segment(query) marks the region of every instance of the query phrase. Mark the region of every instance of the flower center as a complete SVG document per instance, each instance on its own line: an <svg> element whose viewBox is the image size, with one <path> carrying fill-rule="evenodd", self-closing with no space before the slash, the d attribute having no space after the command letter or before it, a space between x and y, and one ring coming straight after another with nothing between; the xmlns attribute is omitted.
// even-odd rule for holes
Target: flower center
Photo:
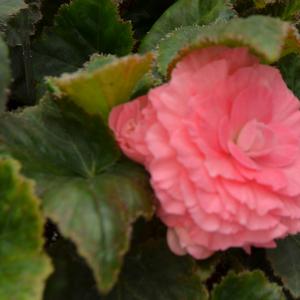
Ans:
<svg viewBox="0 0 300 300"><path fill-rule="evenodd" d="M276 167L284 167L294 162L299 152L299 138L286 127L276 124L269 124L267 125L254 119L245 124L239 132L236 138L228 141L228 149L232 156L243 165L250 168L255 169L259 168L259 166Z"/></svg>
<svg viewBox="0 0 300 300"><path fill-rule="evenodd" d="M256 157L267 154L271 152L276 143L276 138L274 132L269 127L262 123L254 119L245 124L239 133L236 142L237 146L245 153L250 157Z"/></svg>

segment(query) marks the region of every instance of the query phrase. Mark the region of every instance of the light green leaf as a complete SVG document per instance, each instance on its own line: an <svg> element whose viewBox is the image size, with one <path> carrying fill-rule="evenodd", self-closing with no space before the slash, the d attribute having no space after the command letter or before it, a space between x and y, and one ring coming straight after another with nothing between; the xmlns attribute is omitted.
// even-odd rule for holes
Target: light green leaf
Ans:
<svg viewBox="0 0 300 300"><path fill-rule="evenodd" d="M8 51L7 47L3 41L0 36L0 112L4 111L5 109L7 94L7 88L10 81L10 67L8 55Z"/></svg>
<svg viewBox="0 0 300 300"><path fill-rule="evenodd" d="M216 286L213 291L211 299L214 300L284 300L285 298L281 288L275 284L269 282L261 271L255 271L251 272L247 272L239 274L230 273L223 279L221 283Z"/></svg>
<svg viewBox="0 0 300 300"><path fill-rule="evenodd" d="M280 277L285 286L296 298L300 297L300 262L299 258L300 254L300 238L299 234L294 236L290 236L282 240L277 240L277 248L273 249L267 250L267 257L270 261L276 275Z"/></svg>
<svg viewBox="0 0 300 300"><path fill-rule="evenodd" d="M149 89L155 86L162 84L162 83L159 79L155 77L151 69L151 63L153 58L151 53L147 53L144 57L140 56L141 61L140 62L140 66L144 65L145 69L143 72L144 74L148 69L148 72L142 76L139 80L136 77L137 82L135 88L130 92L130 98L135 98L139 96L144 95L148 92ZM101 67L103 67L108 64L115 62L116 63L118 59L115 55L102 55L96 54L91 56L90 60L84 66L84 70L90 72L96 71ZM136 55L137 58L140 57Z"/></svg>
<svg viewBox="0 0 300 300"><path fill-rule="evenodd" d="M52 270L49 258L43 252L43 221L39 207L39 201L34 195L32 182L26 179L19 174L19 164L15 161L11 159L0 159L0 189L1 193L0 204L0 270L0 299L11 300L41 300L44 287L44 282Z"/></svg>
<svg viewBox="0 0 300 300"><path fill-rule="evenodd" d="M275 63L280 57L292 52L299 52L300 44L295 28L288 23L274 18L263 16L252 16L245 19L238 18L233 19L224 24L215 24L202 27L184 27L175 31L159 44L158 55L158 64L160 72L165 76L169 75L171 71L179 60L193 50L215 45L226 45L232 47L247 47L265 63Z"/></svg>
<svg viewBox="0 0 300 300"><path fill-rule="evenodd" d="M226 21L234 16L234 12L228 2L223 0L212 0L208 1L204 0L179 0L169 7L153 26L142 42L140 48L140 52L144 53L155 48L159 41L168 33L179 27L191 25L195 24L202 25L208 24L214 22Z"/></svg>
<svg viewBox="0 0 300 300"><path fill-rule="evenodd" d="M170 75L171 71L176 64L179 59L175 59L180 52L183 47L187 48L189 44L201 33L202 27L196 26L187 26L176 29L172 33L168 34L166 38L159 43L158 50L158 55L157 59L158 71L161 74L165 77L167 77Z"/></svg>
<svg viewBox="0 0 300 300"><path fill-rule="evenodd" d="M152 194L148 184L149 180L143 169L132 163L123 160L118 161L120 154L110 132L99 116L90 116L74 105L65 101L56 102L45 99L37 107L29 108L18 114L8 113L0 119L0 135L5 144L8 151L23 163L24 172L36 180L39 193L43 201L43 205L46 215L56 222L64 236L70 238L75 242L79 252L87 261L93 272L99 288L104 291L109 290L115 282L121 267L123 257L129 247L130 231L131 223L140 216L150 218L153 212Z"/></svg>
<svg viewBox="0 0 300 300"><path fill-rule="evenodd" d="M35 78L39 80L48 75L55 76L65 72L72 72L81 67L84 62L88 60L89 56L94 53L114 54L122 56L128 54L131 50L133 45L133 41L130 23L121 20L118 14L116 6L111 0L74 0L68 5L63 5L56 16L53 27L45 30L40 38L33 44L34 55L33 55Z"/></svg>
<svg viewBox="0 0 300 300"><path fill-rule="evenodd" d="M144 56L133 55L118 59L100 57L97 61L94 60L90 65L87 70L82 70L72 74L65 74L59 78L54 78L50 79L50 84L59 96L66 96L71 100L90 114L99 114L106 120L110 111L115 105L128 101L138 83L141 79L151 68L152 57L151 53ZM98 60L99 68L94 68Z"/></svg>

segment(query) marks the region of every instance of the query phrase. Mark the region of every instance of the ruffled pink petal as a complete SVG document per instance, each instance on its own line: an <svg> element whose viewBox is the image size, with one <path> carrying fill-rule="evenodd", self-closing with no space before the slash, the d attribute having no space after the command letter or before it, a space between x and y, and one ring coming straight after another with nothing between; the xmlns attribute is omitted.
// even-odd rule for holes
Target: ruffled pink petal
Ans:
<svg viewBox="0 0 300 300"><path fill-rule="evenodd" d="M143 134L143 130L141 127L141 123L143 119L143 110L147 108L148 103L148 99L146 96L142 96L133 101L123 104L114 107L110 114L109 119L109 127L115 134L116 139L124 153L129 157L137 162L144 163L149 152L147 148L144 145Z"/></svg>
<svg viewBox="0 0 300 300"><path fill-rule="evenodd" d="M181 60L173 71L170 82L153 89L145 96L112 109L109 124L123 152L132 159L143 164L151 175L151 183L157 198L157 216L169 227L167 237L171 250L178 255L189 254L198 259L203 259L220 250L225 250L231 247L241 247L249 252L252 246L265 247L275 247L274 240L300 231L300 105L293 93L289 91L278 70L273 67L259 64L257 59L245 48L231 48L216 46L192 52Z"/></svg>
<svg viewBox="0 0 300 300"><path fill-rule="evenodd" d="M167 236L167 241L170 248L174 253L180 256L187 254L186 248L185 250L182 246L181 247L180 241L174 229L168 229Z"/></svg>
<svg viewBox="0 0 300 300"><path fill-rule="evenodd" d="M287 181L287 185L281 192L287 195L292 197L299 196L300 194L300 157L298 156L295 162L290 166L283 168L282 167L282 171L285 176Z"/></svg>
<svg viewBox="0 0 300 300"><path fill-rule="evenodd" d="M170 139L167 133L163 127L159 123L155 123L149 128L145 134L144 138L147 145L149 151L154 159L168 159L166 158L174 159L175 155L175 151L170 147Z"/></svg>
<svg viewBox="0 0 300 300"><path fill-rule="evenodd" d="M259 170L260 168L260 166L245 153L236 145L230 141L229 140L228 147L229 151L233 158L237 161L243 166L250 169Z"/></svg>
<svg viewBox="0 0 300 300"><path fill-rule="evenodd" d="M220 156L211 157L207 157L204 161L204 166L205 166L208 173L212 178L220 177L232 180L235 180L243 182L245 181L244 178L239 171L228 157L224 155L218 155Z"/></svg>
<svg viewBox="0 0 300 300"><path fill-rule="evenodd" d="M269 90L258 85L257 86L246 88L238 94L233 103L230 118L230 123L232 130L238 134L239 132L249 121L256 120L263 123L267 123L271 120L272 112L272 100L271 95Z"/></svg>
<svg viewBox="0 0 300 300"><path fill-rule="evenodd" d="M209 64L217 60L224 59L228 62L230 68L230 72L233 72L239 68L254 65L258 63L258 59L254 56L249 54L249 50L246 48L232 48L232 49L222 46L214 46L212 47L206 48L194 51L182 59L176 66L172 73L172 77L176 77L179 74L187 73L188 74L196 72L204 66Z"/></svg>

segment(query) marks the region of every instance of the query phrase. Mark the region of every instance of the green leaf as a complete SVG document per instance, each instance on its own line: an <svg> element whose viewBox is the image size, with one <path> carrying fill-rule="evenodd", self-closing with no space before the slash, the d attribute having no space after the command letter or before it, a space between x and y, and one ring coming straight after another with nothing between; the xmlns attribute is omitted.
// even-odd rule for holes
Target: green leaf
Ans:
<svg viewBox="0 0 300 300"><path fill-rule="evenodd" d="M133 99L143 95L147 94L150 89L160 85L162 84L161 78L156 78L152 71L150 71L144 75L137 84L134 89L132 93L130 98L132 98Z"/></svg>
<svg viewBox="0 0 300 300"><path fill-rule="evenodd" d="M135 55L137 59L140 58L140 66L144 65L145 69L143 73L145 73L140 79L136 78L137 82L136 85L130 95L130 98L135 98L139 96L144 95L149 91L149 89L162 84L161 80L160 80L154 76L153 71L151 64L153 60L153 55L149 51L144 57ZM90 61L84 65L84 70L90 72L95 71L101 67L114 62L118 64L116 56L110 55L102 55L96 54L91 56ZM147 74L145 72L148 70Z"/></svg>
<svg viewBox="0 0 300 300"><path fill-rule="evenodd" d="M276 275L280 277L285 286L296 298L300 297L300 263L299 259L300 251L300 238L299 234L294 236L290 236L282 240L277 240L277 248L271 250L267 250L267 257L271 263L271 264Z"/></svg>
<svg viewBox="0 0 300 300"><path fill-rule="evenodd" d="M19 113L9 113L2 115L0 121L1 125L0 134L6 143L8 148L15 157L22 162L23 168L27 175L34 177L40 174L56 176L69 176L92 177L106 168L114 164L120 156L119 152L111 134L109 133L107 128L98 117L92 117L84 113L74 105L63 101L55 102L47 98L41 101L40 105L26 109Z"/></svg>
<svg viewBox="0 0 300 300"><path fill-rule="evenodd" d="M185 299L192 300L208 300L208 294L205 288L201 283L200 279L197 274L198 268L195 261L189 256L181 257L177 256L171 253L164 241L157 241L151 240L133 249L126 258L124 268L117 284L111 293L102 300L115 300L119 299L128 300L170 300L181 300Z"/></svg>
<svg viewBox="0 0 300 300"><path fill-rule="evenodd" d="M110 64L116 61L117 59L118 58L114 55L108 55L98 54L96 53L90 57L90 60L84 64L84 70L90 72L96 71L97 70L102 67L103 67L108 64Z"/></svg>
<svg viewBox="0 0 300 300"><path fill-rule="evenodd" d="M94 60L90 65L87 70L82 70L73 74L66 74L59 78L54 78L50 79L50 85L59 95L66 96L71 100L90 114L99 114L106 120L111 108L118 104L128 101L138 83L141 79L151 68L152 57L151 53L144 56L133 55L118 59L113 59L111 56L105 59L101 57L96 61ZM100 68L94 68L98 64Z"/></svg>
<svg viewBox="0 0 300 300"><path fill-rule="evenodd" d="M214 24L202 27L196 26L184 27L175 31L159 44L158 55L158 64L160 72L165 76L169 75L171 71L179 60L193 50L215 45L224 45L232 47L247 47L265 63L275 63L280 57L292 52L299 52L300 44L295 28L288 23L274 18L263 16L252 16L245 19L238 18L233 19L224 24Z"/></svg>
<svg viewBox="0 0 300 300"><path fill-rule="evenodd" d="M149 179L141 169L130 163L118 163L101 174L97 175L90 179L82 178L55 178L50 183L48 178L44 178L42 185L44 189L42 194L44 201L44 208L48 216L58 224L63 234L75 241L79 251L85 258L92 269L101 290L106 291L110 289L116 281L122 261L123 256L129 248L130 224L140 216L150 218L153 212L152 203L152 196L147 184Z"/></svg>
<svg viewBox="0 0 300 300"><path fill-rule="evenodd" d="M221 283L216 286L213 291L211 299L214 300L280 300L284 300L285 298L281 288L275 284L269 282L261 271L255 271L251 272L247 272L239 274L235 274L231 272L223 279Z"/></svg>
<svg viewBox="0 0 300 300"><path fill-rule="evenodd" d="M293 21L298 23L299 22L300 12L300 0L287 0L283 1L284 8L281 10L282 12L280 16L283 20Z"/></svg>
<svg viewBox="0 0 300 300"><path fill-rule="evenodd" d="M49 258L43 252L43 219L39 210L39 201L34 195L32 182L26 179L19 174L19 164L15 161L11 159L2 159L0 162L0 189L1 193L0 208L0 270L0 299L11 300L40 300L43 294L44 282L52 270Z"/></svg>
<svg viewBox="0 0 300 300"><path fill-rule="evenodd" d="M41 80L46 75L56 76L64 72L72 72L81 67L84 62L88 60L89 56L94 53L102 53L106 54L110 53L122 56L130 52L133 45L133 41L130 23L121 21L116 6L111 0L74 0L68 5L63 5L60 9L54 21L54 26L45 30L40 38L34 43L33 48L34 75L37 80Z"/></svg>
<svg viewBox="0 0 300 300"><path fill-rule="evenodd" d="M226 21L235 15L227 1L221 0L212 0L208 1L204 0L179 0L169 8L165 12L153 26L142 42L140 48L140 52L144 53L155 48L161 39L168 33L179 27L196 24L201 25L205 25L214 22Z"/></svg>
<svg viewBox="0 0 300 300"><path fill-rule="evenodd" d="M127 161L118 161L120 154L118 149L110 132L99 116L90 116L71 103L64 101L55 102L45 98L38 106L26 109L19 114L7 113L0 121L0 134L9 152L23 163L24 173L36 180L39 193L43 200L43 205L46 215L57 223L63 235L75 241L79 252L87 261L94 273L99 288L104 291L110 290L116 280L121 267L123 257L129 247L130 231L131 223L140 216L150 218L153 212L152 194L148 184L149 180L143 169Z"/></svg>
<svg viewBox="0 0 300 300"><path fill-rule="evenodd" d="M8 56L8 51L7 47L3 41L0 36L0 112L4 111L5 110L7 91L7 87L10 81L10 68Z"/></svg>
<svg viewBox="0 0 300 300"><path fill-rule="evenodd" d="M150 240L139 245L133 246L125 259L125 263L118 282L111 292L107 295L103 296L97 295L94 288L94 283L86 267L77 255L73 246L67 241L60 239L48 248L56 268L48 282L45 294L45 300L63 300L67 299L78 300L86 299L101 300L171 300L208 300L208 293L198 277L198 268L195 260L189 257L180 257L171 253L164 241L160 240Z"/></svg>
<svg viewBox="0 0 300 300"><path fill-rule="evenodd" d="M27 4L22 0L1 0L0 5L0 24L1 32L5 26L5 25L8 19L12 16L16 14L22 9L27 7Z"/></svg>
<svg viewBox="0 0 300 300"><path fill-rule="evenodd" d="M296 96L300 99L300 81L299 77L300 71L300 55L298 54L291 54L284 57L278 61L277 65L283 77L289 88L293 91Z"/></svg>
<svg viewBox="0 0 300 300"><path fill-rule="evenodd" d="M124 0L120 6L120 10L122 14L126 20L131 20L134 30L134 35L137 40L141 40L147 33L160 16L177 0L166 0L162 1L152 0L147 1L141 0Z"/></svg>
<svg viewBox="0 0 300 300"><path fill-rule="evenodd" d="M176 29L171 33L163 40L159 43L158 50L158 55L157 59L158 71L161 74L166 77L170 75L171 71L178 61L173 62L183 47L186 47L201 33L202 27L196 26L187 26Z"/></svg>

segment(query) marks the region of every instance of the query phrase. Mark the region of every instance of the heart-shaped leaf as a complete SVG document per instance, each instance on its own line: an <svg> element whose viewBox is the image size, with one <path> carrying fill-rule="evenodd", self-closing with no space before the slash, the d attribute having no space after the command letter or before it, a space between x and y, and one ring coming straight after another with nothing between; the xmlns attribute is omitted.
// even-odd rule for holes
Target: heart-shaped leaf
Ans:
<svg viewBox="0 0 300 300"><path fill-rule="evenodd" d="M73 104L62 100L57 103L46 98L38 106L26 109L20 113L8 113L0 119L0 134L8 151L23 163L25 173L36 180L39 193L43 201L43 205L46 215L57 223L63 235L71 239L76 243L79 253L85 258L92 269L100 289L106 291L112 287L116 280L121 267L123 257L129 247L129 243L131 223L140 216L150 218L153 212L152 194L148 184L148 177L142 168L124 160L119 161L120 153L110 132L99 116L91 116L87 114Z"/></svg>

